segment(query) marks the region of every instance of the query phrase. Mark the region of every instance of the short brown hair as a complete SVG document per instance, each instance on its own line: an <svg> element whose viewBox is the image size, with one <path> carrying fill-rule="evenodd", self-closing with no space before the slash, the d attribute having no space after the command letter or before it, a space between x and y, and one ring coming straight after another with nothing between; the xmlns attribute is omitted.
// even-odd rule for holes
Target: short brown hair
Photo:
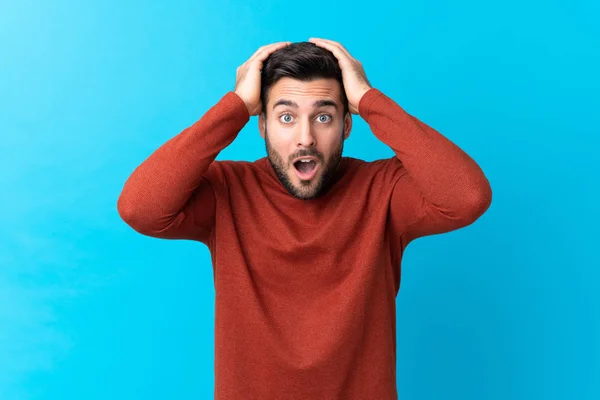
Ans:
<svg viewBox="0 0 600 400"><path fill-rule="evenodd" d="M342 72L337 59L331 51L320 47L310 42L297 42L289 45L274 52L264 61L261 73L261 94L262 112L266 115L269 89L281 78L287 77L299 80L305 82L309 82L316 79L326 79L331 78L335 79L339 82L341 91L341 99L345 116L348 111L348 102L343 85Z"/></svg>

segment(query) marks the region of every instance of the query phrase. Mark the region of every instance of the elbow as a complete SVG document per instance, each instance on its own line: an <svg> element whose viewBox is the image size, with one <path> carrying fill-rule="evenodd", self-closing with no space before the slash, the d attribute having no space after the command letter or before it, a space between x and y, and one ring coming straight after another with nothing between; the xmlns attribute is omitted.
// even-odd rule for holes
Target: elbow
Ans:
<svg viewBox="0 0 600 400"><path fill-rule="evenodd" d="M492 201L492 189L489 182L486 178L483 183L480 187L477 198L478 200L477 205L482 215L491 205Z"/></svg>
<svg viewBox="0 0 600 400"><path fill-rule="evenodd" d="M120 217L127 225L132 226L136 225L136 220L138 220L135 206L133 201L128 201L126 196L123 191L118 198L117 203L117 211Z"/></svg>
<svg viewBox="0 0 600 400"><path fill-rule="evenodd" d="M136 205L136 202L130 199L122 192L117 201L117 211L120 217L125 223L136 231L143 234L147 234L151 233L151 228L143 216L143 214Z"/></svg>
<svg viewBox="0 0 600 400"><path fill-rule="evenodd" d="M141 201L137 201L128 197L122 193L117 201L117 210L120 217L129 227L141 234L153 237L162 237L164 231L168 229L173 223L177 221L177 217L162 217L156 209Z"/></svg>
<svg viewBox="0 0 600 400"><path fill-rule="evenodd" d="M490 208L492 200L492 191L491 186L486 179L485 182L472 192L473 194L468 202L466 202L466 206L464 212L464 219L471 223L475 221L480 217Z"/></svg>

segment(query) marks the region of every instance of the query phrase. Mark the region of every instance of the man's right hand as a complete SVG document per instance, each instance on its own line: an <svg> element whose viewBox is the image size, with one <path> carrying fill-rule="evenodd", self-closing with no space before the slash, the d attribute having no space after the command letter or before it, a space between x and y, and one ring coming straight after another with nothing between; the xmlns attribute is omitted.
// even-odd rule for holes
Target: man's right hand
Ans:
<svg viewBox="0 0 600 400"><path fill-rule="evenodd" d="M263 67L263 63L273 52L292 43L290 42L280 42L260 47L246 62L237 68L236 73L236 82L234 91L244 102L248 109L250 116L257 115L261 112L262 106L260 97L261 87L261 71Z"/></svg>

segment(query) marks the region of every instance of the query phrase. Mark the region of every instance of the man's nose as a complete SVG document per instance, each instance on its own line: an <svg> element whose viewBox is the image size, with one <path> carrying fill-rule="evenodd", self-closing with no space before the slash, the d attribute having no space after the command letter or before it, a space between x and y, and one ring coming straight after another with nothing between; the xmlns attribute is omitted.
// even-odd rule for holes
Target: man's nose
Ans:
<svg viewBox="0 0 600 400"><path fill-rule="evenodd" d="M298 142L298 146L310 147L315 146L316 143L312 125L311 126L311 121L304 120L299 123Z"/></svg>

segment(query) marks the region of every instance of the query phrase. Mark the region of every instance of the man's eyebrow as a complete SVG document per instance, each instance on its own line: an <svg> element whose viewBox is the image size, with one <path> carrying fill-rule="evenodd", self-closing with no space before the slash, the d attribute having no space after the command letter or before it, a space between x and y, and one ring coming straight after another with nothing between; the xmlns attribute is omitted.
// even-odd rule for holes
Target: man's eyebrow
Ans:
<svg viewBox="0 0 600 400"><path fill-rule="evenodd" d="M318 108L328 106L332 106L337 109L338 109L338 105L335 101L327 99L321 99L323 100L318 100L313 103L313 108ZM283 99L279 99L274 103L273 108L274 110L277 106L281 105L290 106L295 108L299 108L299 105L295 102L291 100Z"/></svg>

